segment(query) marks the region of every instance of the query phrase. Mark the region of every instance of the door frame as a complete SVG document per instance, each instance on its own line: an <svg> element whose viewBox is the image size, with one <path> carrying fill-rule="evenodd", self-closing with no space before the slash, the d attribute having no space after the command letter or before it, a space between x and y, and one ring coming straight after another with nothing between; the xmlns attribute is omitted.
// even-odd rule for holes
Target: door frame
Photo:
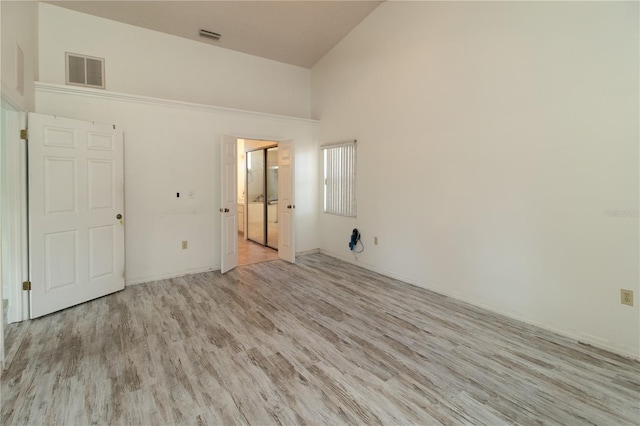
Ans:
<svg viewBox="0 0 640 426"><path fill-rule="evenodd" d="M295 139L279 136L281 137L276 137L261 135L255 136L239 135L238 133L230 132L222 132L221 134L220 141L222 136L227 136L236 139L236 147L238 139L249 140L254 140L272 142L276 143L278 147L284 142L288 142L289 141L295 145ZM245 222L245 239L248 233L247 231L248 223L247 218L248 214L247 209L247 199L245 193L245 212L244 216ZM236 160L235 165L235 170L236 188L237 186L237 182L238 164ZM222 258L223 254L221 250L219 259L222 265ZM295 165L295 153L292 158L292 165ZM295 190L295 173L292 177L294 180L294 192ZM237 262L237 250L236 252L236 264ZM247 183L245 178L245 188ZM219 187L217 191L221 191ZM279 249L275 250L279 253ZM246 163L246 156L245 158L245 165ZM220 186L223 185L221 181ZM220 202L222 206L222 200Z"/></svg>
<svg viewBox="0 0 640 426"><path fill-rule="evenodd" d="M9 252L17 255L10 261L13 269L14 281L9 285L10 292L8 296L10 309L9 310L8 323L20 322L29 319L30 314L29 307L29 293L22 290L22 283L28 280L29 267L28 260L28 221L27 200L28 195L27 160L27 142L20 139L19 131L27 128L27 112L21 107L2 95L1 101L4 109L14 112L11 123L7 123L7 128L2 130L7 134L6 143L19 148L12 152L12 158L6 159L13 164L7 171L9 175L8 182L13 185L13 196L8 200L7 205L13 220L8 232L16 236L9 241L10 246ZM8 254L2 253L3 258Z"/></svg>

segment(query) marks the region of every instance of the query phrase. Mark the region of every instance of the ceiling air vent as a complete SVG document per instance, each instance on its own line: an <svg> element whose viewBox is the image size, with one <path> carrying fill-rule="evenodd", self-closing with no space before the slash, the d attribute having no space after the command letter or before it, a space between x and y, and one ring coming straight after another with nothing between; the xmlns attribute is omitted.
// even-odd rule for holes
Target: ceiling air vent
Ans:
<svg viewBox="0 0 640 426"><path fill-rule="evenodd" d="M66 53L66 83L70 85L74 85L105 89L104 68L104 59L71 53Z"/></svg>

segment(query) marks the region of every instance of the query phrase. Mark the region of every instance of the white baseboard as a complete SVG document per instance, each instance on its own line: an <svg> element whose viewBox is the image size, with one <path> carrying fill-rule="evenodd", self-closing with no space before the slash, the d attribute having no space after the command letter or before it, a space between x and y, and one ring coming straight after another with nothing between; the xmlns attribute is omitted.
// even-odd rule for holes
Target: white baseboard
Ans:
<svg viewBox="0 0 640 426"><path fill-rule="evenodd" d="M320 253L320 249L318 248L315 249L307 250L306 251L296 252L296 256L302 256L311 254L315 254Z"/></svg>
<svg viewBox="0 0 640 426"><path fill-rule="evenodd" d="M176 271L164 274L154 275L149 275L125 280L125 286L131 286L161 280L174 278L191 274L213 271L220 271L221 267L220 265L215 265L208 268L198 268L186 270ZM302 256L310 254L315 254L320 252L320 249L312 249L296 253L296 256Z"/></svg>
<svg viewBox="0 0 640 426"><path fill-rule="evenodd" d="M368 264L359 262L355 259L336 255L330 252L320 249L320 253L346 262L397 280L449 297L506 317L512 319L546 330L567 338L631 359L640 361L640 353L636 353L631 349L623 349L614 345L610 342L603 339L573 330L569 330L547 323L542 323L520 315L514 312L504 310L465 297L457 293L437 288L431 287L423 283L418 282L407 276Z"/></svg>
<svg viewBox="0 0 640 426"><path fill-rule="evenodd" d="M220 271L220 265L215 265L211 267L189 269L187 270L176 271L164 274L156 275L152 275L134 278L125 280L125 287L133 285L142 284L150 282L179 277L187 275L213 271Z"/></svg>

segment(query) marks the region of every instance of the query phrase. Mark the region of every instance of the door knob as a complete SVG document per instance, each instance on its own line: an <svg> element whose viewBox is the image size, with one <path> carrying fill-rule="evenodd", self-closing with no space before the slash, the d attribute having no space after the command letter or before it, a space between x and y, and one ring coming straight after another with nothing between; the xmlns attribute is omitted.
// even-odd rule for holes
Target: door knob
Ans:
<svg viewBox="0 0 640 426"><path fill-rule="evenodd" d="M230 211L228 208L220 208L219 211L223 213L226 213Z"/></svg>
<svg viewBox="0 0 640 426"><path fill-rule="evenodd" d="M287 205L287 209L291 209L292 207L292 205Z"/></svg>
<svg viewBox="0 0 640 426"><path fill-rule="evenodd" d="M117 214L116 218L119 220L120 219L122 219L122 214Z"/></svg>

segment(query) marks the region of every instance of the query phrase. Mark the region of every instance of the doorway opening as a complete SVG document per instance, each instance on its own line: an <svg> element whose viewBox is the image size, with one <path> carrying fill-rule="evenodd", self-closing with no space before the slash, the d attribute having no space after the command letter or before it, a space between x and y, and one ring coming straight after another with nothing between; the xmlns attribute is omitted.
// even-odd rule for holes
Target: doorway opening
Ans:
<svg viewBox="0 0 640 426"><path fill-rule="evenodd" d="M274 257L295 264L295 237L294 166L294 141L290 139L277 139L249 140L223 134L221 138L221 180L220 189L221 205L220 209L221 245L220 269L223 274L233 269L239 264L253 263L268 260L263 258L238 258L238 241L242 237L241 245L249 241L249 220L262 223L264 240L260 243L254 243L257 247L271 252ZM277 147L277 167L272 165L272 170L277 170L277 194L270 197L266 187L266 176L263 184L263 195L249 197L247 177L247 152ZM267 227L269 223L267 216L269 209L276 215L272 219L272 237L277 235L277 242L272 239L273 248L268 248L269 240ZM263 211L263 215L256 216L253 210ZM262 207L252 207L252 203L262 204ZM265 158L264 169L267 169L267 162ZM277 228L277 234L273 231Z"/></svg>
<svg viewBox="0 0 640 426"><path fill-rule="evenodd" d="M243 140L239 138L238 143L238 250L238 265L245 265L278 259L278 240L280 231L278 220L278 143L274 141Z"/></svg>

